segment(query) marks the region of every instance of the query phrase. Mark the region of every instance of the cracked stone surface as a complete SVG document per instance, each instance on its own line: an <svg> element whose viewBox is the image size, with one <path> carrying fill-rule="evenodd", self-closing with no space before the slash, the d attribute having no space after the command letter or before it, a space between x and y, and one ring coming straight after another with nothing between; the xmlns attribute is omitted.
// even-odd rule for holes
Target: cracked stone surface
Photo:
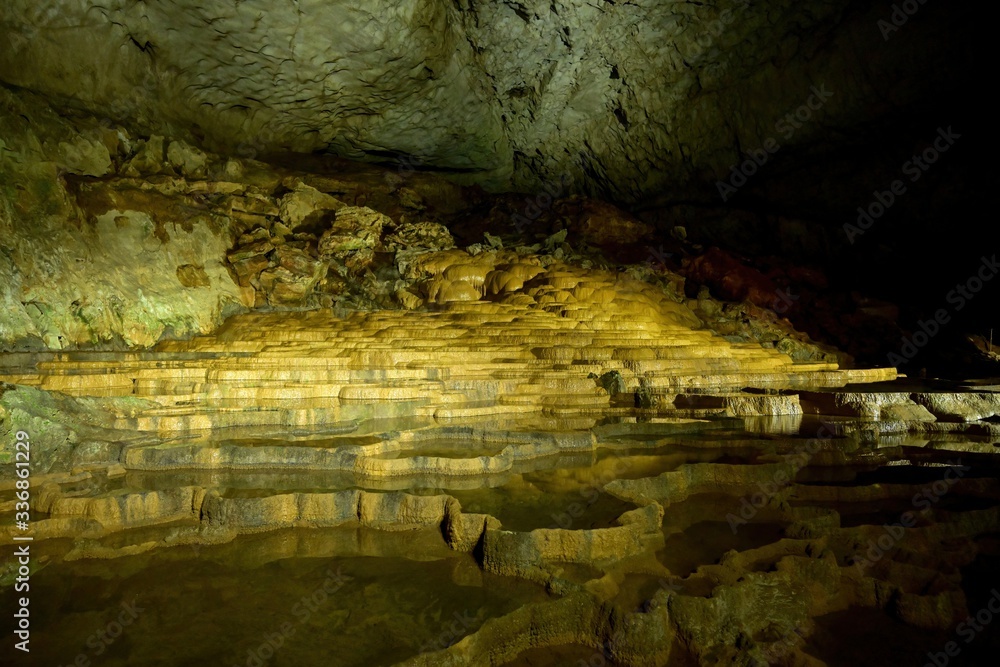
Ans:
<svg viewBox="0 0 1000 667"><path fill-rule="evenodd" d="M717 0L705 2L538 0L495 2L427 0L349 2L345 0L172 0L168 2L53 0L10 0L0 11L0 27L12 37L0 46L0 80L59 98L138 129L248 156L271 153L324 151L355 159L398 161L399 169L438 168L491 187L536 191L569 175L577 188L625 201L693 188L714 198L715 183L744 152L764 145L770 137L793 149L867 131L857 129L947 89L965 47L950 37L949 22L918 16L886 41L876 26L888 8L872 3ZM807 123L788 119L819 88L829 96ZM943 48L917 48L932 39Z"/></svg>

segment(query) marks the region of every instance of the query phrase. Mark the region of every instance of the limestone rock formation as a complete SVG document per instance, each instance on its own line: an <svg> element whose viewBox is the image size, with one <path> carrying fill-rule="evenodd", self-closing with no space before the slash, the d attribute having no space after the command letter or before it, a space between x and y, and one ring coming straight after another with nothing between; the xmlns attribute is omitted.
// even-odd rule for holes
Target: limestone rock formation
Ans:
<svg viewBox="0 0 1000 667"><path fill-rule="evenodd" d="M31 543L32 649L43 664L80 664L96 630L130 601L153 610L107 651L109 664L159 664L168 645L175 664L280 664L409 665L726 665L917 664L983 606L1000 551L1000 386L901 377L880 352L904 333L907 305L845 277L830 230L890 170L878 161L915 144L910 135L963 86L967 41L952 34L965 12L926 2L891 41L878 26L887 9L877 3L578 1L252 2L8 0L0 10L0 178L0 545ZM948 192L965 172L941 166L920 187ZM908 223L927 197L913 187L891 212ZM0 602L9 601L20 563L0 562ZM961 658L1000 650L985 631ZM965 341L979 358L997 356L983 335Z"/></svg>
<svg viewBox="0 0 1000 667"><path fill-rule="evenodd" d="M489 575L544 585L548 595L520 603L432 648L410 647L400 658L403 665L513 663L532 652L550 657L607 654L621 664L661 664L677 659L794 664L817 660L814 640L836 614L872 614L927 635L921 646L937 641L977 608L966 592L971 563L991 552L988 538L1000 528L1000 487L995 476L973 472L993 469L994 447L979 434L1000 435L997 424L887 420L887 408L923 400L933 393L803 392L803 402L816 407L882 403L881 422L835 416L757 439L728 421L680 416L683 412L735 411L747 414L797 405L796 394L687 394L653 421L611 423L579 406L548 422L519 413L481 418L478 426L412 421L404 429L378 430L392 402L406 399L406 393L341 391L341 400L376 400L382 408L350 423L329 421L289 436L285 420L222 441L204 420L180 421L156 406L170 386L180 392L184 373L176 366L172 385L162 376L152 397L74 398L25 387L4 386L0 415L30 428L45 466L36 479L34 548L66 563L118 562L143 554L170 552L174 568L185 553L215 559L222 544L266 560L364 553L382 562L396 554L402 537L410 558L436 560L448 549L471 555L478 567L453 575L467 586ZM244 388L270 380L283 396L296 385L325 393L300 370L289 369L287 352L281 374L250 361L227 373ZM894 524L869 523L872 506L907 508L913 495L948 501L912 507ZM965 392L943 403L994 404L994 392ZM525 514L520 505L541 487L544 511ZM274 532L266 550L247 546L246 535ZM152 432L170 428L171 419L188 437L166 441ZM229 336L230 353L254 346ZM73 393L117 393L91 385ZM0 540L9 541L14 528L5 525ZM248 396L234 386L226 396ZM829 476L835 464L844 475Z"/></svg>
<svg viewBox="0 0 1000 667"><path fill-rule="evenodd" d="M424 284L428 300L442 306L433 312L382 311L339 318L320 312L232 317L218 335L163 343L144 356L131 355L129 365L108 374L103 357L83 352L10 369L6 381L79 395L132 396L152 399L163 407L135 417L137 428L165 433L196 428L292 423L307 426L348 421L370 412L369 401L390 401L394 415L425 414L439 417L543 411L556 414L566 411L607 408L611 398L587 376L618 373L618 392L634 391L648 409L660 402L645 398L697 387L714 388L821 386L894 378L894 369L838 370L834 363L794 363L788 356L753 345L734 345L704 329L691 313L642 282L556 265L535 271L534 278L487 301L482 294L497 255L486 252L474 258L459 250L421 254L419 265L432 277ZM733 415L800 413L797 402L786 407L760 397L692 407L730 408Z"/></svg>
<svg viewBox="0 0 1000 667"><path fill-rule="evenodd" d="M7 112L0 114L5 146L0 156L0 173L6 185L0 200L0 232L5 250L0 256L0 301L5 315L0 319L0 337L5 341L29 341L55 349L70 345L119 342L131 345L150 345L166 332L180 335L211 330L224 316L242 309L241 295L221 261L229 239L225 224L196 200L211 194L194 188L181 195L169 178L155 185L125 178L113 189L92 178L107 176L130 150L131 138L124 132L90 121L69 121L0 90Z"/></svg>
<svg viewBox="0 0 1000 667"><path fill-rule="evenodd" d="M854 128L886 98L882 81L892 81L892 106L905 107L948 87L955 74L939 50L907 49L910 43L939 43L957 61L968 46L949 32L948 21L911 21L903 40L886 40L875 26L885 13L883 5L834 2L810 9L790 0L764 5L738 0L701 3L536 1L515 3L410 2L398 13L393 3L284 5L260 14L256 5L217 0L168 4L108 2L93 6L59 0L10 0L1 14L8 39L0 49L0 79L10 84L69 99L91 111L159 135L203 140L208 148L253 158L265 153L331 151L346 157L399 162L401 170L431 167L450 170L489 185L539 192L565 182L621 200L637 199L694 182L708 198L733 164L771 138L792 149L829 139L822 128ZM825 91L812 122L782 121L820 89ZM192 170L204 169L199 157L168 147L172 161ZM899 71L920 73L901 82ZM864 63L866 77L853 75Z"/></svg>
<svg viewBox="0 0 1000 667"><path fill-rule="evenodd" d="M331 228L325 232L319 240L318 251L321 257L334 260L342 264L350 273L356 273L370 265L374 259L375 248L379 247L383 228L390 221L386 216L366 207L345 207L338 210Z"/></svg>
<svg viewBox="0 0 1000 667"><path fill-rule="evenodd" d="M803 362L833 362L850 367L852 359L803 335L783 316L798 309L799 292L769 283L764 293L730 292L690 267L714 265L689 244L680 250L693 256L688 268L666 257L651 261L647 227L616 207L575 196L552 199L550 207L525 227L503 197L492 199L427 175L402 175L340 163L317 174L203 152L183 142L159 136L135 137L116 124L82 116L70 122L32 95L8 96L15 113L3 117L10 128L8 146L24 148L0 157L14 187L4 199L8 247L2 292L9 314L0 324L0 338L7 347L149 346L162 338L211 331L230 313L257 308L418 309L461 300L488 300L523 304L583 300L597 306L608 294L541 284L539 274L560 262L572 271L598 269L619 272L651 287L627 287L653 308L679 309L661 298L688 305L703 323L733 342L764 344ZM481 228L481 241L460 248L448 225L464 231ZM848 329L826 326L825 321L809 329L814 335ZM686 284L714 286L691 300ZM49 156L37 146L59 147ZM748 298L742 302L720 302L718 298ZM61 162L72 144L72 161Z"/></svg>

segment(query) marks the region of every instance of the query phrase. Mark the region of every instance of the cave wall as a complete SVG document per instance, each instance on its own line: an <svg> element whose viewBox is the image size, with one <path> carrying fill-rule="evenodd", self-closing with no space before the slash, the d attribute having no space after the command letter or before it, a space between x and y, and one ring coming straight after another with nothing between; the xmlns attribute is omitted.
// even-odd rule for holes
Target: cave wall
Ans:
<svg viewBox="0 0 1000 667"><path fill-rule="evenodd" d="M7 239L0 261L7 317L0 339L36 338L53 347L113 338L145 346L168 332L183 335L210 329L223 313L253 305L219 263L242 231L184 194L171 203L131 200L83 212L74 183L110 177L136 191L147 176L203 179L206 174L185 172L204 150L241 158L262 158L301 172L330 173L330 155L377 162L397 172L395 179L373 170L365 187L327 180L317 185L324 192L382 199L372 207L393 217L421 198L407 191L425 171L496 190L531 193L509 207L520 216L552 192L580 191L618 202L649 223L661 252L675 252L673 234L681 227L687 242L766 260L770 254L819 267L845 294L870 295L903 306L897 322L905 330L940 307L949 289L975 271L984 248L972 242L988 186L983 169L988 128L977 117L981 44L970 30L979 20L971 3L910 2L911 13L871 0L660 2L486 2L431 0L384 2L213 0L136 1L10 0L0 7L0 79L3 89L0 218ZM943 127L963 137L868 231L852 238L844 228ZM428 220L448 223L456 239L468 244L504 230L489 207L452 226L441 207ZM995 326L991 298L978 298L957 315L953 334ZM765 150L768 159L731 192L733 168ZM143 169L120 170L143 151L157 153ZM532 220L541 233L555 208ZM168 137L148 150L140 137ZM442 200L457 197L432 184Z"/></svg>
<svg viewBox="0 0 1000 667"><path fill-rule="evenodd" d="M0 87L0 312L0 345L58 348L96 344L150 345L165 334L181 336L211 331L225 315L243 309L242 296L223 263L233 235L231 220L180 203L182 198L157 197L157 192L143 189L139 172L107 191L86 210L73 186L75 179L94 182L123 168L131 156L133 169L150 158L143 142L130 137L126 130L104 124L94 117L67 118L56 113L33 95L16 95ZM158 143L156 162L170 152L179 175L200 152L180 143L172 148Z"/></svg>
<svg viewBox="0 0 1000 667"><path fill-rule="evenodd" d="M887 3L838 0L823 2L720 0L705 2L542 0L499 2L428 0L348 2L344 0L172 0L164 3L127 0L10 0L0 11L0 24L11 39L0 45L0 80L47 94L146 132L178 137L214 150L250 155L322 151L356 159L392 161L445 171L491 188L534 191L568 173L580 190L626 203L665 197L716 199L716 183L742 155L774 138L787 150L865 137L865 122L911 108L949 86L967 50L929 4L893 32L879 26L893 11ZM807 123L782 120L808 101L814 87L831 92Z"/></svg>

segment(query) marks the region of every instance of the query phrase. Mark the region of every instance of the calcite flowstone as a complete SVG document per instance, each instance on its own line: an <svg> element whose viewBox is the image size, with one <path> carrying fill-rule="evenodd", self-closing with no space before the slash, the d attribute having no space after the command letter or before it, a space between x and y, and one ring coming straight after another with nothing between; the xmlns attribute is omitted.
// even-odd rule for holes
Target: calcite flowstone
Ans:
<svg viewBox="0 0 1000 667"><path fill-rule="evenodd" d="M866 420L839 416L822 423L831 437L812 435L811 427L786 437L733 436L734 421L664 417L607 421L605 409L586 419L483 422L479 427L411 422L412 428L379 431L390 404L414 397L396 364L375 369L327 359L322 366L289 365L293 359L313 358L329 340L314 314L302 314L312 324L297 333L275 326L281 312L264 327L271 340L283 339L267 365L259 354L264 336L252 341L237 327L215 340L241 363L214 368L211 379L235 381L227 390L209 390L214 408L227 412L266 385L273 399L303 404L302 384L311 384L316 405L329 403L331 387L315 382L352 366L357 378L387 382L393 391L380 395L376 382L352 383L339 396L380 403L367 428L356 421L335 435L312 429L291 434L283 418L267 438L221 440L188 432L185 439L141 438L135 427L170 418L163 405L130 395L107 399L77 398L25 387L7 387L0 398L0 434L9 442L8 419L27 424L47 470L36 476L34 536L40 548L75 542L65 558L114 558L169 547L219 544L245 534L279 529L344 530L339 535L356 543L392 545L384 535L407 531L396 538L418 559L447 547L471 555L455 579L475 586L481 569L543 584L554 598L524 606L474 629L461 641L411 657L405 665L510 663L530 648L557 652L568 644L585 646L622 664L663 664L683 658L754 664L811 661L808 639L825 615L863 608L915 628L946 633L971 613L964 591L967 568L1000 525L1000 484L993 476L969 475L952 460L966 451L977 451L977 462L994 453L991 443L954 436L980 434L966 423L950 422L947 441L919 441L925 423L907 424L918 437L899 448L900 433L865 434ZM598 491L629 502L608 527L512 529L492 514L465 510L453 488L482 491L514 474L513 497L580 477L588 495L573 495L567 513ZM873 503L906 504L930 486L898 477L889 483L832 475L832 466L845 473L916 464L950 479L948 510L929 509L878 558L868 563L869 546L889 534L884 526L864 522ZM158 373L131 382L137 391L189 392L209 349L203 343L172 359L146 352L123 355L119 361L131 371L153 362ZM775 409L792 405L790 393L681 394L690 410ZM690 549L706 523L732 527L736 549L712 556L715 538L699 541L695 566L674 565L673 548ZM550 375L532 378L547 388L592 388L599 376L557 381ZM47 356L46 369L88 369L79 353ZM877 402L878 392L806 392L804 397L828 393L845 397L831 406ZM995 397L989 390L966 394L944 393L950 403L985 406ZM575 464L532 469L525 464L575 452L586 456ZM674 438L685 435L686 463L657 474L675 455ZM911 394L889 391L880 409L907 405ZM758 452L758 461L715 461L749 447ZM751 547L735 537L738 531L774 535ZM399 338L364 358L392 360ZM464 457L432 454L449 440ZM460 320L476 312L465 305L447 315ZM0 541L11 542L14 526L0 527ZM372 314L391 330L400 320ZM33 365L30 354L4 361ZM110 438L101 451L92 440ZM977 426L998 433L987 420ZM383 531L378 539L361 529Z"/></svg>
<svg viewBox="0 0 1000 667"><path fill-rule="evenodd" d="M968 393L922 392L914 395L913 400L939 419L946 421L960 421L964 422L977 421L993 418L1000 416L1000 394L992 393Z"/></svg>
<svg viewBox="0 0 1000 667"><path fill-rule="evenodd" d="M592 378L616 372L615 393L634 393L637 407L671 409L675 394L698 387L731 392L747 387L839 386L847 382L895 378L894 369L841 370L833 363L797 363L776 351L749 344L735 345L703 328L691 312L648 284L607 272L589 271L555 262L546 268L511 261L508 251L487 251L474 257L458 249L420 254L410 266L414 281L438 310L431 312L397 310L354 313L344 319L325 312L257 314L233 317L217 335L165 343L109 373L106 360L79 352L39 368L29 367L7 374L6 380L81 395L149 397L163 407L125 421L138 430L164 433L225 426L279 424L307 426L347 421L379 404L393 411L386 416L433 415L443 420L483 414L539 412L557 414L609 408L612 397ZM282 262L262 272L257 281L269 299L288 303L301 299L317 275L294 272L323 267L300 249L279 245L270 254ZM731 416L800 414L795 395L731 393L720 397L685 398L676 408L725 411ZM491 286L503 288L486 295Z"/></svg>
<svg viewBox="0 0 1000 667"><path fill-rule="evenodd" d="M884 392L809 392L803 394L803 400L810 412L856 416L871 420L896 421L919 421L970 422L985 420L1000 415L1000 396L990 392L970 392L960 393L944 391L888 391Z"/></svg>
<svg viewBox="0 0 1000 667"><path fill-rule="evenodd" d="M678 396L674 403L679 407L704 408L718 408L725 414L729 416L742 417L757 415L802 415L803 411L797 394L734 394L726 395L694 394L692 395Z"/></svg>

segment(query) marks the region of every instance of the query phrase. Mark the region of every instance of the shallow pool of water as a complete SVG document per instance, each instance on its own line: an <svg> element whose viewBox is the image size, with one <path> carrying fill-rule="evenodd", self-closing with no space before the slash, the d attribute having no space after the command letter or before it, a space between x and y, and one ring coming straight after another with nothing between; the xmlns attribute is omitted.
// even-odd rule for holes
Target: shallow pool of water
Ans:
<svg viewBox="0 0 1000 667"><path fill-rule="evenodd" d="M751 522L735 526L726 521L713 519L700 522L687 527L681 532L672 532L665 530L665 545L658 555L660 560L675 576L684 577L696 571L699 566L717 563L723 555L730 551L740 552L762 547L780 540L784 535L784 525L767 522Z"/></svg>
<svg viewBox="0 0 1000 667"><path fill-rule="evenodd" d="M285 531L241 538L229 544L211 547L177 547L119 559L56 562L34 574L31 580L31 664L66 665L84 659L95 665L268 665L277 666L342 665L389 665L421 652L443 648L479 628L487 619L508 613L524 604L548 598L540 586L483 573L469 555L453 552L440 542L440 549L387 553L378 546L386 541L371 531ZM0 597L3 609L13 609L13 592L8 588ZM3 650L13 660L11 642L5 640Z"/></svg>
<svg viewBox="0 0 1000 667"><path fill-rule="evenodd" d="M883 667L887 665L903 665L915 667L923 667L928 661L927 653L938 651L950 640L947 632L921 630L895 621L880 610L864 608L853 608L825 615L815 619L815 631L806 643L804 652L823 661L830 667ZM952 665L991 664L964 661L948 663Z"/></svg>
<svg viewBox="0 0 1000 667"><path fill-rule="evenodd" d="M242 537L218 546L162 546L199 528L199 517L194 513L182 520L112 532L92 540L52 539L34 544L38 571L31 576L32 664L163 665L215 664L233 666L391 665L424 651L444 648L479 628L485 621L550 597L542 586L485 573L473 556L447 548L439 526L417 531L354 529L280 530ZM614 527L621 515L637 506L603 491L609 481L650 478L699 462L747 467L783 460L781 455L800 450L813 431L767 435L733 428L734 420L673 424L607 424L599 430L598 447L516 462L512 468L489 474L461 476L427 474L378 479L343 471L300 470L134 471L109 480L97 477L62 484L64 495L97 496L108 493L200 487L230 498L264 497L287 493L326 493L346 489L452 495L467 513L492 514L506 530L527 531L542 528L581 530ZM579 584L606 576L620 587L609 603L624 612L642 612L660 589L684 596L711 597L718 584L711 573L695 574L700 567L717 563L728 552L754 549L782 540L791 517L769 506L735 527L726 520L758 486L727 485L665 505L662 530L618 573L616 563L552 563L547 571L562 584ZM948 458L949 452L884 451L844 441L845 461L819 455L797 471L800 484L841 487L845 496L871 484L873 501L846 502L817 489L787 499L794 509L838 510L843 526L890 523L913 506L907 487L919 488L942 478L944 469L917 458L916 454ZM831 665L925 664L919 660L942 638L895 622L883 611L853 609L821 617L806 650ZM524 651L511 665L614 665L601 648L566 644ZM435 435L389 457L426 456L465 458L499 453L500 449ZM341 436L290 437L288 444L348 447L381 439L384 425ZM986 486L984 491L947 493L935 508L961 512L994 507L997 496ZM109 553L151 548L145 553L104 560L64 560L85 545L97 544ZM995 558L967 577L970 582L990 581L996 569ZM267 438L231 438L229 445L252 447L274 443ZM3 609L14 608L14 594L8 586L0 595ZM10 641L0 648L2 664L12 663ZM987 465L968 477L989 477L995 470ZM680 653L668 664L685 665ZM899 494L884 486L901 485ZM974 600L975 586L964 591Z"/></svg>
<svg viewBox="0 0 1000 667"><path fill-rule="evenodd" d="M617 525L617 520L623 513L635 509L635 505L623 501L602 491L598 486L572 482L537 473L518 477L502 487L461 491L451 490L447 492L459 500L464 512L489 514L499 519L504 530L527 531L543 528L557 528L577 530L605 528Z"/></svg>

